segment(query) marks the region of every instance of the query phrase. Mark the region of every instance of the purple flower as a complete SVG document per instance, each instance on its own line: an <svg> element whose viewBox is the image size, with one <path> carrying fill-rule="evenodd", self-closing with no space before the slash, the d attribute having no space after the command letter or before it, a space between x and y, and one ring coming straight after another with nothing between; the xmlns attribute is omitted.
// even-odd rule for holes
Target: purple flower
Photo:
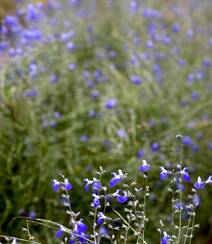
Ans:
<svg viewBox="0 0 212 244"><path fill-rule="evenodd" d="M118 129L117 131L117 135L121 138L127 138L127 135L125 129L121 128L123 129Z"/></svg>
<svg viewBox="0 0 212 244"><path fill-rule="evenodd" d="M36 212L34 211L30 211L29 216L31 219L35 219L36 217Z"/></svg>
<svg viewBox="0 0 212 244"><path fill-rule="evenodd" d="M168 235L166 234L168 233L164 232L164 236L161 238L160 243L163 244L168 244L170 239L172 238Z"/></svg>
<svg viewBox="0 0 212 244"><path fill-rule="evenodd" d="M151 149L153 152L157 152L159 149L159 144L157 143L152 143L151 145Z"/></svg>
<svg viewBox="0 0 212 244"><path fill-rule="evenodd" d="M114 173L112 173L113 177L110 181L109 185L111 189L112 188L115 186L125 178L126 178L126 175L124 174L123 173L120 169L118 172L118 174Z"/></svg>
<svg viewBox="0 0 212 244"><path fill-rule="evenodd" d="M101 226L99 230L100 235L107 235L108 231L107 230L104 226Z"/></svg>
<svg viewBox="0 0 212 244"><path fill-rule="evenodd" d="M83 233L87 231L87 227L86 224L84 224L82 220L78 220L80 221L77 221L76 226L77 233L81 235Z"/></svg>
<svg viewBox="0 0 212 244"><path fill-rule="evenodd" d="M117 104L117 100L115 99L110 99L108 100L107 100L105 104L105 108L110 109L114 108Z"/></svg>
<svg viewBox="0 0 212 244"><path fill-rule="evenodd" d="M137 158L139 159L143 157L144 155L144 151L142 149L139 149L138 153L137 151Z"/></svg>
<svg viewBox="0 0 212 244"><path fill-rule="evenodd" d="M188 169L186 166L185 169L184 167L182 171L180 171L180 172L182 176L182 178L185 182L189 182L190 181L190 177L187 171L188 171Z"/></svg>
<svg viewBox="0 0 212 244"><path fill-rule="evenodd" d="M89 138L87 135L83 135L80 137L80 141L82 142L86 142L90 139Z"/></svg>
<svg viewBox="0 0 212 244"><path fill-rule="evenodd" d="M171 172L167 170L163 167L160 167L161 171L160 176L160 180L163 180L167 179L167 178L170 173Z"/></svg>
<svg viewBox="0 0 212 244"><path fill-rule="evenodd" d="M198 177L198 178L197 182L194 183L194 187L196 190L200 190L204 188L206 183L207 182L203 182L201 179L201 177Z"/></svg>
<svg viewBox="0 0 212 244"><path fill-rule="evenodd" d="M146 47L149 48L153 48L154 46L154 44L152 40L147 40L146 43Z"/></svg>
<svg viewBox="0 0 212 244"><path fill-rule="evenodd" d="M126 196L118 195L117 197L117 201L122 204L123 203L125 203L128 199L128 197Z"/></svg>
<svg viewBox="0 0 212 244"><path fill-rule="evenodd" d="M114 187L115 186L120 182L122 181L121 177L117 176L113 177L110 181L110 188Z"/></svg>
<svg viewBox="0 0 212 244"><path fill-rule="evenodd" d="M181 29L179 24L178 23L174 23L176 24L173 24L172 29L172 31L176 33L180 31L180 29Z"/></svg>
<svg viewBox="0 0 212 244"><path fill-rule="evenodd" d="M61 113L59 112L55 112L54 115L54 117L58 119L61 118Z"/></svg>
<svg viewBox="0 0 212 244"><path fill-rule="evenodd" d="M60 229L56 231L55 236L57 238L61 238L63 234L62 228L60 228Z"/></svg>
<svg viewBox="0 0 212 244"><path fill-rule="evenodd" d="M143 164L139 167L139 170L142 172L148 172L150 170L150 166L151 165L147 164L146 160L143 160Z"/></svg>
<svg viewBox="0 0 212 244"><path fill-rule="evenodd" d="M199 206L200 204L200 199L199 195L195 194L193 199L193 203L195 207Z"/></svg>
<svg viewBox="0 0 212 244"><path fill-rule="evenodd" d="M190 136L184 136L182 140L183 144L187 146L193 145L192 144L192 138L191 140Z"/></svg>
<svg viewBox="0 0 212 244"><path fill-rule="evenodd" d="M106 221L107 217L101 212L98 213L97 223L98 225L102 225L105 219Z"/></svg>
<svg viewBox="0 0 212 244"><path fill-rule="evenodd" d="M126 192L124 191L123 190L122 194L120 194L121 190L117 190L113 195L115 198L116 196L117 201L122 204L126 202L127 200L128 202L128 197Z"/></svg>
<svg viewBox="0 0 212 244"><path fill-rule="evenodd" d="M72 185L71 184L67 178L65 178L64 181L63 185L66 191L67 190L68 191L72 189Z"/></svg>
<svg viewBox="0 0 212 244"><path fill-rule="evenodd" d="M53 192L54 190L55 192L59 191L60 187L60 182L54 179L52 181Z"/></svg>
<svg viewBox="0 0 212 244"><path fill-rule="evenodd" d="M67 47L68 50L71 51L75 50L75 46L73 42L68 42Z"/></svg>
<svg viewBox="0 0 212 244"><path fill-rule="evenodd" d="M134 84L139 85L142 83L142 79L137 75L132 75L131 78L131 80Z"/></svg>
<svg viewBox="0 0 212 244"><path fill-rule="evenodd" d="M206 184L212 184L212 176L209 176L207 180L206 179Z"/></svg>
<svg viewBox="0 0 212 244"><path fill-rule="evenodd" d="M93 200L92 204L95 209L99 208L101 206L100 201L98 196L96 196Z"/></svg>

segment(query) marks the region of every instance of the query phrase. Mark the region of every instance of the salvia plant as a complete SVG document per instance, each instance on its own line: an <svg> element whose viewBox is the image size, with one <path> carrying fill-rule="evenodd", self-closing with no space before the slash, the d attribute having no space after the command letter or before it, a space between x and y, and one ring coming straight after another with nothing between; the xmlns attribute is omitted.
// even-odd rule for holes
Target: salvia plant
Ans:
<svg viewBox="0 0 212 244"><path fill-rule="evenodd" d="M16 216L28 217L24 229L29 241L41 240L45 243L60 242L90 242L97 243L122 242L133 243L140 242L153 243L157 241L175 243L191 242L196 227L195 220L201 225L198 237L202 242L210 237L212 232L211 203L211 188L205 187L212 182L209 171L211 166L212 152L211 130L212 102L211 89L212 61L211 57L212 37L210 23L212 2L208 0L170 1L114 0L16 0L17 8L0 20L0 180L0 232L10 236L18 236L23 222L12 219ZM57 239L42 227L32 226L32 221L53 228L56 233ZM62 205L55 210L55 191L60 193L58 201L65 205L68 215L64 214ZM49 191L49 181L61 172L64 174L52 182L54 191ZM174 137L178 133L183 133L184 137L178 136L181 145L177 145ZM195 214L200 204L202 211L196 218ZM10 242L25 241L8 237ZM184 145L184 156L176 160L182 152L182 145ZM86 203L90 198L91 214L87 217L90 207ZM102 169L91 179L101 164ZM0 0L0 11L1 16L1 3L10 0ZM86 195L82 186L83 182L86 188ZM201 188L208 188L200 194ZM69 223L65 224L69 216Z"/></svg>
<svg viewBox="0 0 212 244"><path fill-rule="evenodd" d="M52 221L36 218L26 218L27 228L22 228L28 235L29 242L37 243L30 231L29 223L32 222L43 225L47 227L55 230L55 238L60 243L67 243L71 244L82 243L90 243L94 244L107 243L130 243L143 244L150 243L151 236L146 236L146 230L151 221L157 222L158 227L155 231L159 232L158 242L165 244L171 243L176 244L181 244L192 243L194 232L199 226L195 223L196 209L200 204L200 197L201 191L208 185L212 184L212 176L209 176L206 180L202 180L200 176L192 184L189 168L184 165L183 161L181 161L171 168L167 169L162 166L160 167L159 180L168 184L167 191L171 194L170 202L166 204L170 206L169 220L165 222L160 218L160 214L153 219L149 219L147 212L151 193L154 189L148 181L151 170L151 164L144 159L142 163L138 168L139 173L142 180L131 180L131 177L120 169L111 173L109 182L105 183L104 176L109 175L101 166L92 179L85 178L83 181L84 191L91 196L89 219L89 225L87 225L85 220L81 216L80 212L76 212L71 204L74 197L71 192L73 187L68 178L61 174L59 179L52 179L52 190L60 194L62 204L65 208L69 220L66 226ZM4 237L13 244L19 241L26 241L28 240L10 237ZM185 192L186 185L189 185L189 193ZM182 135L177 135L178 141L183 139Z"/></svg>

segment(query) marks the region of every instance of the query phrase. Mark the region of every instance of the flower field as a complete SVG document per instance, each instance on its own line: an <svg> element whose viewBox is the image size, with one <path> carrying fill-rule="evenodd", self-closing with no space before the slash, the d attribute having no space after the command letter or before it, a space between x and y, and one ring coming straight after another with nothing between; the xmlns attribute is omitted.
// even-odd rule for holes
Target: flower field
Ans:
<svg viewBox="0 0 212 244"><path fill-rule="evenodd" d="M212 243L212 110L212 43L211 14L212 4L210 0L161 1L119 0L61 0L31 1L18 0L12 6L12 10L5 13L3 1L0 5L0 187L0 238L3 243L117 243L208 244Z"/></svg>

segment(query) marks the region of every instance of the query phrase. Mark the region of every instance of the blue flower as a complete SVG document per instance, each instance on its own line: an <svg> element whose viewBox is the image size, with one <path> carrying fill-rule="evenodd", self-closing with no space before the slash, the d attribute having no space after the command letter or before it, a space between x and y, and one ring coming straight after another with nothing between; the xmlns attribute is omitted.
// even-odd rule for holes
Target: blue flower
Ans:
<svg viewBox="0 0 212 244"><path fill-rule="evenodd" d="M117 135L121 138L127 138L127 135L125 129L121 128L123 129L118 129L117 131Z"/></svg>
<svg viewBox="0 0 212 244"><path fill-rule="evenodd" d="M200 204L200 199L199 195L195 194L193 199L193 203L195 207L199 206Z"/></svg>
<svg viewBox="0 0 212 244"><path fill-rule="evenodd" d="M143 160L143 164L139 167L139 170L142 172L148 172L150 170L150 166L151 165L147 164L146 160Z"/></svg>
<svg viewBox="0 0 212 244"><path fill-rule="evenodd" d="M99 208L101 206L99 196L95 196L95 198L93 200L92 204L95 209Z"/></svg>
<svg viewBox="0 0 212 244"><path fill-rule="evenodd" d="M105 108L110 109L114 108L117 104L117 100L115 99L110 99L108 100L107 100L105 104Z"/></svg>
<svg viewBox="0 0 212 244"><path fill-rule="evenodd" d="M160 180L163 180L167 179L167 178L170 173L171 172L167 170L163 167L160 167L161 171L160 176Z"/></svg>
<svg viewBox="0 0 212 244"><path fill-rule="evenodd" d="M183 144L187 146L193 145L192 144L192 138L191 140L190 136L184 136L182 140Z"/></svg>
<svg viewBox="0 0 212 244"><path fill-rule="evenodd" d="M81 234L87 231L87 227L86 224L84 224L82 220L81 220L77 221L76 225L77 223L76 229L78 234Z"/></svg>
<svg viewBox="0 0 212 244"><path fill-rule="evenodd" d="M139 85L142 83L142 78L141 80L140 76L136 75L132 75L131 78L131 80L134 84Z"/></svg>
<svg viewBox="0 0 212 244"><path fill-rule="evenodd" d="M141 149L139 149L137 153L137 158L139 159L143 157L144 155L144 151Z"/></svg>
<svg viewBox="0 0 212 244"><path fill-rule="evenodd" d="M122 204L122 203L126 203L124 202L128 201L128 197L126 196L118 195L117 197L117 201Z"/></svg>
<svg viewBox="0 0 212 244"><path fill-rule="evenodd" d="M124 191L123 191L121 196L120 192L122 191L118 189L113 195L115 198L116 196L117 201L122 204L126 202L127 200L128 202L128 197L126 192Z"/></svg>
<svg viewBox="0 0 212 244"><path fill-rule="evenodd" d="M118 176L115 176L117 177L113 177L110 181L110 185L109 183L110 187L111 188L115 186L120 182L123 180Z"/></svg>
<svg viewBox="0 0 212 244"><path fill-rule="evenodd" d="M194 183L194 187L196 190L200 190L204 188L206 183L207 182L203 182L201 179L201 177L198 177L198 178L197 182Z"/></svg>
<svg viewBox="0 0 212 244"><path fill-rule="evenodd" d="M55 234L56 239L57 238L61 238L63 234L62 228L61 228L57 230Z"/></svg>
<svg viewBox="0 0 212 244"><path fill-rule="evenodd" d="M60 182L54 179L52 181L53 192L54 190L55 192L59 191L60 187Z"/></svg>
<svg viewBox="0 0 212 244"><path fill-rule="evenodd" d="M157 143L152 143L151 145L151 149L153 152L157 152L159 149L159 144Z"/></svg>
<svg viewBox="0 0 212 244"><path fill-rule="evenodd" d="M109 184L110 188L111 188L115 186L125 178L126 178L126 174L125 176L121 170L119 170L118 173L119 174L113 173L112 172L113 178L112 177Z"/></svg>
<svg viewBox="0 0 212 244"><path fill-rule="evenodd" d="M206 184L212 184L212 176L209 176L207 180L206 179Z"/></svg>
<svg viewBox="0 0 212 244"><path fill-rule="evenodd" d="M164 235L161 239L160 243L163 244L168 244L170 239L172 238L168 235L166 234L168 233L164 232Z"/></svg>
<svg viewBox="0 0 212 244"><path fill-rule="evenodd" d="M182 171L180 171L180 172L182 176L182 178L185 182L189 182L190 181L190 177L187 171L188 171L188 169L186 166L185 169L184 167Z"/></svg>
<svg viewBox="0 0 212 244"><path fill-rule="evenodd" d="M71 184L67 178L65 178L64 181L63 185L66 191L67 190L68 191L72 189L72 185Z"/></svg>

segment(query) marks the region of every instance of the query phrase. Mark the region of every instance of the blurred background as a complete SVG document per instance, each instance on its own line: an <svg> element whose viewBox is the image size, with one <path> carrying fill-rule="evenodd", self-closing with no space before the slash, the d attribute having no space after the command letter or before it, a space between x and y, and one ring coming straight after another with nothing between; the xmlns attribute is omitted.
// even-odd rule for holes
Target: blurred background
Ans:
<svg viewBox="0 0 212 244"><path fill-rule="evenodd" d="M159 211L163 220L168 224L169 212L166 205L170 198L166 190L167 184L159 182L159 166L170 168L178 163L180 156L179 146L175 138L177 134L184 134L183 164L188 167L193 181L200 175L205 179L212 174L211 160L212 156L212 95L211 71L212 61L212 2L194 0L180 1L158 1L148 0L144 1L76 0L47 1L0 0L0 87L0 230L1 234L13 236L26 236L22 229L25 222L15 217L26 216L44 218L63 223L67 221L59 196L52 192L51 181L62 173L68 177L73 185L73 206L89 221L87 217L90 197L85 195L83 187L83 178L90 178L100 165L110 172L121 168L134 178L139 177L138 167L144 158L152 164L151 186L152 192L147 213L152 221L148 227L147 240L151 243L158 243L155 217ZM212 234L212 188L208 187L200 195L200 205L197 209L198 216L196 221L201 226L196 232L194 243L210 244ZM51 230L34 225L31 228L34 236L44 243L57 243ZM193 183L186 183L185 193L190 191Z"/></svg>

